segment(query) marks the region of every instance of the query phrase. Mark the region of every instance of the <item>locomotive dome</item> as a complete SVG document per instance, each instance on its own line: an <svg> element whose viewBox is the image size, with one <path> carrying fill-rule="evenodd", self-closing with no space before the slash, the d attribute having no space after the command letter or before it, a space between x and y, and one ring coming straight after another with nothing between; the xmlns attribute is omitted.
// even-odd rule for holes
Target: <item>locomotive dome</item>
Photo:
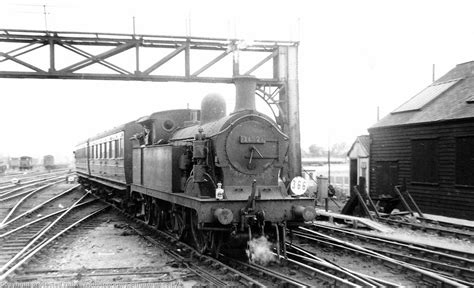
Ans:
<svg viewBox="0 0 474 288"><path fill-rule="evenodd" d="M224 98L219 94L215 93L211 93L206 95L203 99L201 103L201 124L211 122L217 120L226 116L226 104Z"/></svg>

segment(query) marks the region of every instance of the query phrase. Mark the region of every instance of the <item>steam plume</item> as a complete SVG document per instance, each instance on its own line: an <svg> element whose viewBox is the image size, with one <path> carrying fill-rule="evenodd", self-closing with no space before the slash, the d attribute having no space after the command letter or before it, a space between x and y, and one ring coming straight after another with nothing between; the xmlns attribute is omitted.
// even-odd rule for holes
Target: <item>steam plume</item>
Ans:
<svg viewBox="0 0 474 288"><path fill-rule="evenodd" d="M259 264L264 266L273 261L275 261L275 256L271 250L271 242L268 241L266 237L262 236L261 237L252 239L248 243L248 247L249 247L246 251L248 257L251 263Z"/></svg>

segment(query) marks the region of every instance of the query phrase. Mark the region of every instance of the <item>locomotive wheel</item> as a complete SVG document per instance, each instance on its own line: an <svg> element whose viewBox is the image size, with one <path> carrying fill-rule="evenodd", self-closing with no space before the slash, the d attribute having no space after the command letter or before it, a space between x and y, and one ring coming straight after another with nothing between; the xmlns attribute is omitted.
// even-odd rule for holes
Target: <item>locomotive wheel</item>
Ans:
<svg viewBox="0 0 474 288"><path fill-rule="evenodd" d="M208 247L208 236L210 236L210 232L206 233L199 229L198 228L198 219L197 215L195 211L191 212L193 213L189 213L190 232L191 232L192 240L193 243L195 248L201 253L207 252L206 251Z"/></svg>
<svg viewBox="0 0 474 288"><path fill-rule="evenodd" d="M169 215L168 216L165 222L165 225L166 229L173 233L177 235L180 240L182 240L183 239L186 226L185 219L185 213L183 212L182 212L177 211L173 212Z"/></svg>
<svg viewBox="0 0 474 288"><path fill-rule="evenodd" d="M154 200L154 206L153 204L154 214L153 216L154 220L154 226L158 229L162 230L165 229L165 225L166 217L167 215L162 203L160 205L160 201L158 200Z"/></svg>
<svg viewBox="0 0 474 288"><path fill-rule="evenodd" d="M144 197L144 201L142 203L143 206L142 211L144 211L144 220L146 224L151 225L153 224L154 216L153 218L154 211L153 207L154 209L153 201L151 197L145 195Z"/></svg>
<svg viewBox="0 0 474 288"><path fill-rule="evenodd" d="M219 254L223 241L223 233L220 231L211 231L209 232L208 241L208 248L209 252L212 256L217 258Z"/></svg>

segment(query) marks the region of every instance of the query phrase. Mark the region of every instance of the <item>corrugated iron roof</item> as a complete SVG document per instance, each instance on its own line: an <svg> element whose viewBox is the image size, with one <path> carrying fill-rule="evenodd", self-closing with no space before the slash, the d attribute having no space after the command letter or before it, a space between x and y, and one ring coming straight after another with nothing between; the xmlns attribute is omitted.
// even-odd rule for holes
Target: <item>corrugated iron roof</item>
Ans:
<svg viewBox="0 0 474 288"><path fill-rule="evenodd" d="M437 121L442 121L469 118L474 118L474 105L467 102L474 94L474 61L465 63L459 64L454 68L434 83L429 86L436 86L446 84L446 86L439 86L438 92L445 88L443 92L436 96L432 100L427 102L421 109L403 111L397 111L410 101L410 100L398 108L393 112L383 118L370 128L371 129L382 127L406 125L420 123L427 123ZM435 95L433 90L430 96Z"/></svg>

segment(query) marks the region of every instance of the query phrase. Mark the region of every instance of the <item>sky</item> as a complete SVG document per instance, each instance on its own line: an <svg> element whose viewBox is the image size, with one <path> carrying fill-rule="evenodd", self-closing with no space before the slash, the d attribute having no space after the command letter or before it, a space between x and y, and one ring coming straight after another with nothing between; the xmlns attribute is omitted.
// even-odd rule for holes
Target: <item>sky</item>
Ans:
<svg viewBox="0 0 474 288"><path fill-rule="evenodd" d="M124 33L132 33L134 16L136 34L234 38L253 40L284 40L299 41L299 83L301 140L302 148L306 149L312 144L324 146L339 142L352 143L357 135L368 134L367 129L377 121L377 108L381 118L392 111L431 83L435 63L435 78L441 77L457 64L474 60L474 29L472 23L473 1L254 1L146 1L104 0L98 1L42 0L0 0L0 29L16 29ZM86 138L113 127L159 110L186 108L199 108L201 98L208 93L217 92L226 97L228 113L234 108L234 85L68 80L0 79L0 156L13 156L30 155L38 158L51 153L59 160L70 159L75 145ZM0 46L0 53L10 49Z"/></svg>

